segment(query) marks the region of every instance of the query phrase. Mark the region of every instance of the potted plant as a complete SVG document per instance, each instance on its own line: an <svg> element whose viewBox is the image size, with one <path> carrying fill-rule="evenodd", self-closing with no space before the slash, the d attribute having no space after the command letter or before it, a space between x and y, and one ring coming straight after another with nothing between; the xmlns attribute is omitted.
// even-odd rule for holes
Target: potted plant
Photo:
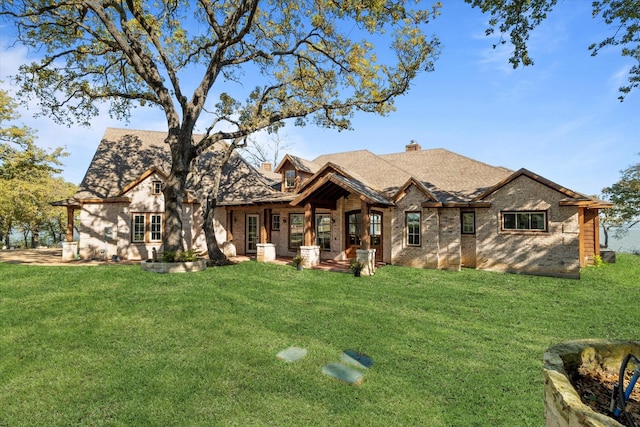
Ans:
<svg viewBox="0 0 640 427"><path fill-rule="evenodd" d="M296 255L292 260L293 265L297 268L298 271L302 271L303 269L303 265L304 259L305 258L300 255Z"/></svg>
<svg viewBox="0 0 640 427"><path fill-rule="evenodd" d="M363 261L356 259L351 259L349 268L351 272L353 272L354 276L356 277L360 277L362 269L365 267L365 263Z"/></svg>

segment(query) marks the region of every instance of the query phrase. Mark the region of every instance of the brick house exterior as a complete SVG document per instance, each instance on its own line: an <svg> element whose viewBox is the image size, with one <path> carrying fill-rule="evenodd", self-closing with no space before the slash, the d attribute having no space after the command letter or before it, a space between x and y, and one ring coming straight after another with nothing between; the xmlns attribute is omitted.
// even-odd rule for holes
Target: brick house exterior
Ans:
<svg viewBox="0 0 640 427"><path fill-rule="evenodd" d="M422 150L418 144L410 143L401 153L377 155L366 150L323 155L311 161L287 154L276 168L255 169L236 154L226 168L214 220L218 243L231 242L238 254L256 255L259 260L302 253L310 266L324 259L343 260L356 257L371 261L422 268L457 270L463 267L510 272L578 278L582 267L599 254L598 210L611 205L567 189L525 169L514 171L485 164L443 149ZM164 203L161 188L168 172L169 156L163 133L108 128L78 192L73 199L57 203L80 212L80 257L116 256L126 259L148 259L154 250L161 252ZM215 151L199 159L188 185L189 191L184 201L185 246L206 251L199 194L207 183L206 172L217 158Z"/></svg>

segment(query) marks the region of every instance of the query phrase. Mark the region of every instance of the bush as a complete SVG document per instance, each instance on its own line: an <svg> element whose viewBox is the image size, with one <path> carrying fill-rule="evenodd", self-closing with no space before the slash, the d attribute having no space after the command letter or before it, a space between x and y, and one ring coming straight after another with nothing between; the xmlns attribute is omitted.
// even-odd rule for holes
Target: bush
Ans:
<svg viewBox="0 0 640 427"><path fill-rule="evenodd" d="M594 256L593 265L596 267L600 267L605 263L600 255L596 255Z"/></svg>
<svg viewBox="0 0 640 427"><path fill-rule="evenodd" d="M190 249L179 253L179 254L173 251L166 251L162 253L162 262L191 262L195 261L199 258L195 249Z"/></svg>
<svg viewBox="0 0 640 427"><path fill-rule="evenodd" d="M365 263L364 262L357 259L351 259L349 267L350 271L354 273L354 274L357 273L361 272L364 268L365 267Z"/></svg>
<svg viewBox="0 0 640 427"><path fill-rule="evenodd" d="M293 265L296 266L296 267L304 262L304 257L300 256L302 255L298 255L294 257L293 256L292 261Z"/></svg>

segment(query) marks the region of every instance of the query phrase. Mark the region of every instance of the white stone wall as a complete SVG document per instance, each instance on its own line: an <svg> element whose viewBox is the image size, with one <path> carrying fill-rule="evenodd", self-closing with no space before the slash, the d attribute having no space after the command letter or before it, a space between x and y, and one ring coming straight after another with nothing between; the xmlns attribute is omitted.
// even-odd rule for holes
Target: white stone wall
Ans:
<svg viewBox="0 0 640 427"><path fill-rule="evenodd" d="M83 205L80 211L79 225L80 237L79 249L80 257L84 259L109 258L115 255L126 260L144 260L152 258L153 248L159 253L163 251L161 242L131 243L131 237L132 215L136 213L157 213L164 214L164 195L152 195L152 182L162 180L161 176L152 174L123 195L130 198L130 203L125 202L113 203L88 203ZM206 250L206 245L202 228L202 217L199 204L183 203L183 221L184 225L183 236L185 247ZM221 223L216 228L216 235L221 243L227 237ZM112 234L109 238L105 239L104 228L112 228Z"/></svg>

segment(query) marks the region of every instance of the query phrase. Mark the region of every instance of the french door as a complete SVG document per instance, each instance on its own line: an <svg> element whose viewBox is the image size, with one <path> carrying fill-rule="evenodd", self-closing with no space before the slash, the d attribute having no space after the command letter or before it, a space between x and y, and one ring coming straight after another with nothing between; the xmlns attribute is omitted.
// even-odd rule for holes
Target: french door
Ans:
<svg viewBox="0 0 640 427"><path fill-rule="evenodd" d="M259 215L255 214L248 214L246 217L246 253L257 253L258 234L259 230L258 225L259 219Z"/></svg>
<svg viewBox="0 0 640 427"><path fill-rule="evenodd" d="M352 211L346 213L345 217L346 229L345 250L347 258L355 258L357 249L361 249L361 236L362 218L361 211ZM373 211L370 215L370 249L376 249L376 260L382 261L383 252L382 219L382 213Z"/></svg>

